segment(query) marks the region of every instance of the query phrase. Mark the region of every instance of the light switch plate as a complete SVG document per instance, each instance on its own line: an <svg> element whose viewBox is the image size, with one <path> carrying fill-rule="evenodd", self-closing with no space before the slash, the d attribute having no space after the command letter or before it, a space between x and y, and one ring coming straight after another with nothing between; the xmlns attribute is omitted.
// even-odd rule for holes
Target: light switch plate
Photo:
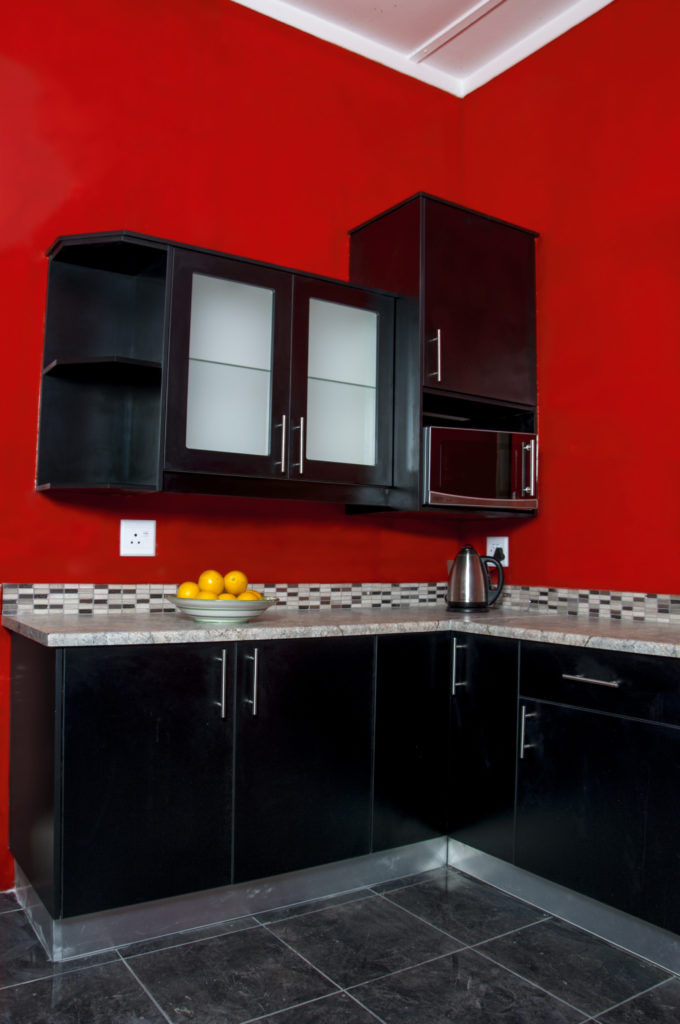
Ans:
<svg viewBox="0 0 680 1024"><path fill-rule="evenodd" d="M120 556L155 556L156 550L156 520L120 520Z"/></svg>
<svg viewBox="0 0 680 1024"><path fill-rule="evenodd" d="M489 557L495 557L495 552L498 547L502 550L504 557L498 558L504 569L509 568L509 539L506 535L499 537L486 537L486 555Z"/></svg>

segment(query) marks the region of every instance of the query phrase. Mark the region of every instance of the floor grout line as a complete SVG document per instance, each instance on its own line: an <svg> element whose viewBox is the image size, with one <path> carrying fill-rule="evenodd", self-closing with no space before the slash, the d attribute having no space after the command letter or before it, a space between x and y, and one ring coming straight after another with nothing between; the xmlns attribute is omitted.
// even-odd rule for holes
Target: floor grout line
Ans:
<svg viewBox="0 0 680 1024"><path fill-rule="evenodd" d="M135 981L137 983L161 1014L164 1019L169 1024L175 1024L159 1003L152 993L136 974L129 963L125 959L121 957L122 962Z"/></svg>

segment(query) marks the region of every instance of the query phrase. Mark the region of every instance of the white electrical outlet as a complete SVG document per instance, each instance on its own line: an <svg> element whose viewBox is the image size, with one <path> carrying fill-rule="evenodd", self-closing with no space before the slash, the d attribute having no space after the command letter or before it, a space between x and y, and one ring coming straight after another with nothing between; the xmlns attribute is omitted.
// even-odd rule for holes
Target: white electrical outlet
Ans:
<svg viewBox="0 0 680 1024"><path fill-rule="evenodd" d="M156 520L120 520L120 556L155 556L156 550Z"/></svg>
<svg viewBox="0 0 680 1024"><path fill-rule="evenodd" d="M503 556L498 558L504 569L509 568L509 538L506 536L502 537L486 537L486 555L490 557L498 557L494 554L498 548L503 552Z"/></svg>

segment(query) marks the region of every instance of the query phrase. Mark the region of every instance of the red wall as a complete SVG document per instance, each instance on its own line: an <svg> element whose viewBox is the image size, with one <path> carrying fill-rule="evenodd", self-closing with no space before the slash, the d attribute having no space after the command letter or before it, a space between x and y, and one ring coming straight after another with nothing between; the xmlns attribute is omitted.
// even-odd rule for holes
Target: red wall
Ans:
<svg viewBox="0 0 680 1024"><path fill-rule="evenodd" d="M512 535L510 582L676 592L676 558L659 559L657 537L674 529L680 486L674 415L678 360L678 241L677 60L673 48L680 24L676 0L644 0L620 0L462 102L222 0L61 0L27 0L4 26L0 76L4 129L0 182L0 273L3 284L2 463L0 581L173 581L237 563L255 580L285 581L442 579L445 562L465 540L480 544L487 531ZM489 526L394 516L350 517L336 506L177 496L53 497L33 491L47 248L58 234L125 228L340 277L347 275L347 229L421 188L538 230L539 362L542 515L531 523ZM119 518L157 518L159 554L152 560L117 557ZM0 749L6 751L9 642L0 637ZM0 758L0 850L5 847L7 754ZM0 886L12 884L10 857L0 857Z"/></svg>
<svg viewBox="0 0 680 1024"><path fill-rule="evenodd" d="M680 451L677 418L680 373L680 121L678 116L680 7L675 0L619 0L462 101L462 178L459 201L541 231L538 247L539 406L541 466L541 513L536 520L511 530L512 582L680 594L677 534L680 504Z"/></svg>
<svg viewBox="0 0 680 1024"><path fill-rule="evenodd" d="M341 506L185 496L50 496L34 492L36 433L48 246L61 234L124 228L339 277L348 274L348 229L419 189L454 197L458 186L459 100L222 0L27 0L5 25L0 70L3 118L9 118L0 165L0 278L3 284L2 463L0 515L0 581L174 581L196 577L203 568L243 568L253 580L299 582L443 579L446 559L459 548L460 526L398 517L346 517ZM154 560L118 557L119 518L156 518L158 553ZM0 768L0 850L6 847L8 636L0 636L1 749ZM10 858L0 859L0 887L11 883Z"/></svg>

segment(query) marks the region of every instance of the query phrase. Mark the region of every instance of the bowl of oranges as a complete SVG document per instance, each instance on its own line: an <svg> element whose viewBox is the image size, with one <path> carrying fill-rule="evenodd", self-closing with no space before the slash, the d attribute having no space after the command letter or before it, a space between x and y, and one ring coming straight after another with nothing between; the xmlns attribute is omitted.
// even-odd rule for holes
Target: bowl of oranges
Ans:
<svg viewBox="0 0 680 1024"><path fill-rule="evenodd" d="M246 574L239 570L231 570L223 575L215 570L204 570L196 581L185 581L178 586L175 597L165 596L179 611L186 614L199 623L224 624L244 622L249 621L263 613L276 602L272 600L266 600L259 591L249 588L249 582Z"/></svg>

